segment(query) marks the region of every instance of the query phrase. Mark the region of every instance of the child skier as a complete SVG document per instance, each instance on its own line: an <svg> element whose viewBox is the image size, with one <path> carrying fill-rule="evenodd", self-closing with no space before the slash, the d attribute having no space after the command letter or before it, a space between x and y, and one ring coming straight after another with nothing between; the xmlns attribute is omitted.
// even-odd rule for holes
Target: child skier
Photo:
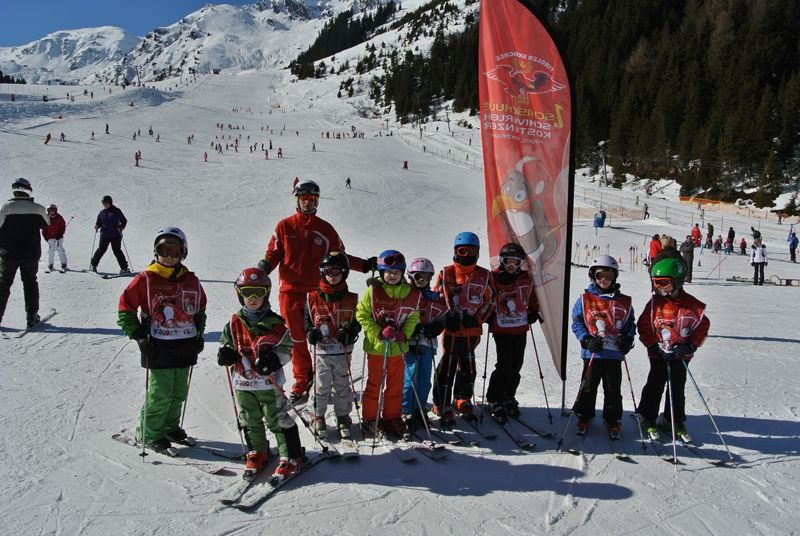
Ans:
<svg viewBox="0 0 800 536"><path fill-rule="evenodd" d="M224 327L216 360L220 366L232 366L235 395L239 410L240 423L244 431L249 451L246 457L244 478L251 478L261 471L269 459L269 446L264 425L265 419L269 429L275 436L280 454L280 462L273 475L279 478L285 478L299 470L303 462L303 453L297 425L288 412L288 403L281 386L284 381L283 366L291 360L292 341L282 318L271 310L269 299L271 282L266 272L258 268L247 268L241 272L234 284L241 307Z"/></svg>
<svg viewBox="0 0 800 536"><path fill-rule="evenodd" d="M54 259L57 251L61 265L60 273L65 273L67 269L67 257L63 246L66 227L65 219L58 213L57 205L53 204L48 206L47 211L50 218L50 223L46 228L42 230L42 236L48 243L48 266L47 271L52 272L54 268Z"/></svg>
<svg viewBox="0 0 800 536"><path fill-rule="evenodd" d="M332 394L338 429L342 438L349 438L352 422L350 415L352 410L353 396L351 381L351 354L361 328L355 317L355 312L358 299L356 294L348 291L346 280L349 273L349 264L347 256L334 250L324 257L320 265L320 279L319 288L308 293L304 316L306 336L314 361L315 378L311 404L313 410L312 427L315 434L323 440L328 436L325 418L328 402Z"/></svg>
<svg viewBox="0 0 800 536"><path fill-rule="evenodd" d="M494 303L494 314L489 331L493 334L497 353L497 362L491 376L486 396L493 416L499 423L506 423L509 417L515 418L520 416L519 405L515 397L521 377L520 373L523 363L529 329L529 325L541 320L538 302L529 272L521 269L526 256L522 247L515 243L508 243L502 247L499 253L500 265L491 273L495 292Z"/></svg>
<svg viewBox="0 0 800 536"><path fill-rule="evenodd" d="M148 387L135 438L157 452L166 453L171 447L171 441L187 444L194 442L180 426L183 405L187 399L189 371L197 362L197 358L204 345L203 337L206 321L206 295L198 278L182 264L188 253L188 241L182 230L176 227L164 227L157 232L153 243L155 260L142 272L133 279L120 296L117 322L126 335L137 342L141 355L141 366L147 370Z"/></svg>
<svg viewBox="0 0 800 536"><path fill-rule="evenodd" d="M583 387L572 410L578 418L576 433L584 436L595 414L595 406L598 386L602 380L604 395L603 416L609 435L613 439L619 439L622 411L621 381L622 377L622 361L633 346L636 329L631 298L621 293L618 280L619 270L617 261L609 255L601 255L592 261L589 271L590 284L574 305L572 313L572 330L582 346L581 357L583 361Z"/></svg>
<svg viewBox="0 0 800 536"><path fill-rule="evenodd" d="M403 419L408 429L413 431L426 424L422 419L427 413L427 401L431 388L432 362L437 349L437 338L444 329L444 321L443 317L447 310L443 300L429 287L435 271L432 262L425 258L414 258L407 269L409 283L423 295L420 304L420 322L409 340L409 351L405 355L405 369L402 404Z"/></svg>
<svg viewBox="0 0 800 536"><path fill-rule="evenodd" d="M674 417L676 435L686 441L691 441L685 426L685 404L684 389L687 373L683 362L688 363L708 334L710 323L705 314L705 305L682 289L686 268L681 259L665 258L656 262L651 271L651 280L655 292L636 323L640 340L647 349L650 365L647 381L643 389L638 410L642 426L651 438L658 439L657 424L669 430ZM661 422L656 422L662 393L667 380L671 378L671 397L667 396Z"/></svg>
<svg viewBox="0 0 800 536"><path fill-rule="evenodd" d="M438 275L433 289L445 300L449 310L445 318L445 328L443 340L444 353L437 367L436 381L433 391L434 411L446 426L454 424L455 418L451 402L462 416L471 418L473 414L472 400L476 369L474 351L480 341L483 324L492 312L493 292L490 271L476 265L479 255L480 241L475 233L463 232L454 237L454 263L445 267Z"/></svg>
<svg viewBox="0 0 800 536"><path fill-rule="evenodd" d="M356 318L364 330L364 351L367 355L367 383L363 396L362 422L367 433L377 434L380 429L396 436L403 436L408 432L401 417L404 362L402 355L408 352L408 341L420 320L419 308L421 299L420 293L403 279L403 273L406 268L405 256L395 250L384 250L379 257L376 265L381 277L369 279L367 288L357 307ZM382 408L379 403L381 388L383 392Z"/></svg>

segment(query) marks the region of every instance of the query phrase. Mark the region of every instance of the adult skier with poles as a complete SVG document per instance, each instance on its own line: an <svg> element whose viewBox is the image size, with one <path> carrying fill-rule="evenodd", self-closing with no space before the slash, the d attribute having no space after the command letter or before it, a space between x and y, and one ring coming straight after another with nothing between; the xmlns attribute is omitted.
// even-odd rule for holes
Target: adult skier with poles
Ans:
<svg viewBox="0 0 800 536"><path fill-rule="evenodd" d="M194 366L204 346L203 335L206 323L206 294L197 276L182 264L188 253L188 240L180 228L169 226L156 231L153 244L155 260L126 287L119 299L117 323L126 335L137 342L141 356L141 366L146 369L146 393L136 432L136 441L158 452L169 454L173 442L188 444L192 442L180 425L183 406L188 396L190 368Z"/></svg>

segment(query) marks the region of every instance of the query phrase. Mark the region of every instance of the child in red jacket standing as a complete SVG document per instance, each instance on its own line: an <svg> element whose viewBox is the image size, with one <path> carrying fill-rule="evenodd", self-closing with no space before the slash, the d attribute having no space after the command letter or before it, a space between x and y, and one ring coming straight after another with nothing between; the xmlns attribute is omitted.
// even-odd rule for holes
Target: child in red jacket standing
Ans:
<svg viewBox="0 0 800 536"><path fill-rule="evenodd" d="M50 223L46 228L42 230L42 236L47 241L49 246L48 253L48 267L46 272L52 272L54 268L54 260L55 254L57 251L61 265L60 273L65 273L67 269L67 257L63 244L66 228L66 224L64 219L58 212L56 204L50 204L47 209L48 214L50 218Z"/></svg>

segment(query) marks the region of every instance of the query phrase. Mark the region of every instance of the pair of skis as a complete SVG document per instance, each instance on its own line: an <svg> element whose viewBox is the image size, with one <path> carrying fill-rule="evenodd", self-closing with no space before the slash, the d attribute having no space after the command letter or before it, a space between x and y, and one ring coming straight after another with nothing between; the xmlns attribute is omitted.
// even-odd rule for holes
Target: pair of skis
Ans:
<svg viewBox="0 0 800 536"><path fill-rule="evenodd" d="M163 456L171 459L180 464L195 468L209 474L218 474L225 470L225 465L217 465L206 462L202 462L183 457L183 452L195 448L220 456L222 451L214 451L203 449L189 445L194 440L188 439L184 448L179 449L174 446L160 452L150 449L145 451L147 454L154 453L158 456ZM141 450L142 445L133 438L122 433L117 433L112 435L112 439L119 442ZM231 459L237 459L232 455L225 455L224 457Z"/></svg>
<svg viewBox="0 0 800 536"><path fill-rule="evenodd" d="M607 437L609 442L609 449L615 459L628 463L636 463L633 459L621 446L621 438L611 433L607 433ZM585 444L587 437L588 431L583 434L576 434L577 438L573 441L571 445L564 449L563 446L563 437L558 444L558 449L575 456L583 456Z"/></svg>
<svg viewBox="0 0 800 536"><path fill-rule="evenodd" d="M711 465L718 467L732 467L735 463L729 459L720 459L709 456L700 449L692 440L688 435L683 436L676 436L676 445L686 450L693 455ZM660 458L674 465L683 465L683 462L673 455L666 454L662 452L661 434L657 431L653 434L648 434L646 430L642 427L642 432L645 438L646 445L649 445ZM637 420L637 425L642 426L644 422L640 422L637 416L632 414L631 416Z"/></svg>

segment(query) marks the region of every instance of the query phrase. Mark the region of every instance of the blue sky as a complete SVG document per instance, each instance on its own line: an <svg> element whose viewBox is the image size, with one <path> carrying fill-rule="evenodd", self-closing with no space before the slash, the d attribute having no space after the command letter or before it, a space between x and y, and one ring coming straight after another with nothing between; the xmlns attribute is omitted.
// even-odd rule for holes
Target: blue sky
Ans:
<svg viewBox="0 0 800 536"><path fill-rule="evenodd" d="M165 26L175 23L181 18L208 3L225 3L235 5L253 4L257 0L217 2L210 2L199 0L135 0L131 1L109 0L32 0L3 0L0 4L0 47L14 46L26 44L54 31L110 25L121 27L138 36L143 36L157 26Z"/></svg>

